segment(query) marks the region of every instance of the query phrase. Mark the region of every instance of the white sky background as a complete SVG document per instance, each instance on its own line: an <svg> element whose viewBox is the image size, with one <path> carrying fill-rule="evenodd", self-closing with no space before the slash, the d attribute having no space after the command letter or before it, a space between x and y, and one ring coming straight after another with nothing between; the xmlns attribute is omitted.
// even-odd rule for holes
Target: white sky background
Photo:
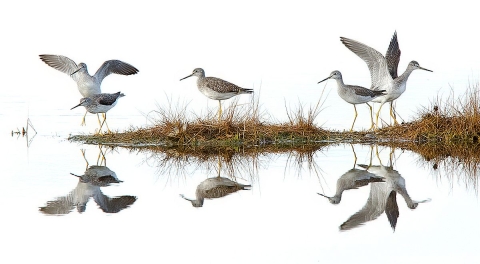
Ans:
<svg viewBox="0 0 480 264"><path fill-rule="evenodd" d="M409 117L438 94L448 94L450 85L460 94L468 82L478 83L480 69L478 15L477 4L473 1L453 1L446 5L425 3L421 1L298 1L292 2L228 1L3 1L0 5L1 90L0 103L29 101L25 108L0 106L1 140L19 123L24 124L27 114L34 115L33 124L43 134L57 133L62 119L67 133L79 129L80 118L62 115L73 115L71 109L80 99L75 83L66 75L49 67L38 58L38 54L59 54L87 64L92 75L105 60L119 59L138 67L140 74L132 76L108 76L102 84L103 92L123 92L127 95L108 113L120 117L155 110L155 102L166 102L166 94L176 100L190 102L189 109L198 113L218 104L201 95L193 78L179 82L196 67L204 68L208 76L219 77L244 87L260 89L261 102L271 114L283 116L285 101L294 108L299 101L308 106L316 102L325 84L316 84L334 70L341 70L346 83L370 87L370 77L365 63L341 44L338 37L343 36L360 41L384 53L395 30L398 34L402 56L398 70L403 73L409 61L416 60L434 73L415 71L410 77L406 90L396 106L402 117ZM57 195L64 195L75 186L75 179L69 178L67 172L81 173L84 165L77 146L73 144L62 145L61 153L48 154L58 149L50 141L37 138L30 149L21 148L23 142L6 139L7 171L3 174L16 184L12 189L8 182L2 186L13 191L21 190L18 195L28 207L11 203L15 210L29 216L39 216L35 208ZM206 243L193 248L193 254L185 254L183 238L162 225L164 218L170 224L186 223L195 217L211 224L208 214L224 204L210 202L204 209L211 211L192 210L177 195L180 191L191 197L195 186L207 175L199 175L173 190L148 184L157 180L149 167L140 165L141 156L128 160L124 155L110 154L109 165L125 183L115 190L142 196L135 207L125 210L127 220L138 219L137 210L143 206L158 206L157 200L148 200L148 195L167 197L174 202L160 200L165 207L177 206L189 216L181 213L170 218L159 216L147 219L141 230L126 228L131 237L152 233L166 245L171 242L159 231L169 232L167 238L174 237L173 245L165 251L169 257L178 253L184 259L193 259L204 249L211 249L212 244ZM448 244L436 225L429 225L428 221L440 214L440 222L471 221L479 217L463 217L462 208L478 204L471 193L463 194L463 189L449 193L447 184L431 185L430 178L410 169L414 166L403 163L398 168L406 179L410 194L417 199L432 198L432 203L412 212L403 207L396 237L420 227L425 234L421 240L397 239L399 247L411 242L418 255L433 257L440 263L445 256L453 255L467 243ZM304 201L305 196L312 196L310 207L324 208L329 211L311 211L314 217L305 217L305 221L324 220L329 226L329 234L308 231L311 222L302 229L287 229L289 237L314 239L311 244L335 257L337 241L346 242L345 233L338 235L337 226L365 203L356 197L368 197L368 188L351 194L351 200L359 202L334 218L323 217L344 208L320 202L315 178L305 176L301 182L289 174L280 191L290 192L292 184L302 185L300 196L291 195L293 201ZM9 254L26 258L37 258L51 246L43 240L52 237L51 230L58 230L66 239L60 241L61 256L79 256L67 241L76 235L85 235L85 229L71 229L70 222L59 218L42 218L40 224L25 216L20 223L13 214L6 214L12 217L7 227L17 249ZM335 81L328 81L326 87L329 98L317 122L333 128L348 129L353 118L352 107L337 97ZM391 237L390 228L384 219L357 230L348 244L355 244L361 237L378 246ZM268 176L283 183L284 164L271 165L255 192L261 192L264 199L275 196L274 184ZM321 166L334 165L325 168L325 176L329 181L325 191L332 194L337 177L348 170L319 154ZM115 232L128 226L128 221L112 221L106 217L101 219L110 228L110 241L121 241L124 232ZM229 197L233 205L247 202L261 213L269 203L257 203L249 193ZM245 226L267 226L266 235L276 234L276 227L290 222L286 218L274 225L262 219L246 222ZM453 238L466 237L474 223L463 223L444 231ZM12 226L19 223L29 231L43 225L51 227L58 221L58 227L34 230L32 234L41 234L25 241ZM360 106L356 129L369 128L365 107ZM253 241L252 250L261 257L266 240ZM274 249L278 252L298 245L294 239L285 239L289 243ZM84 226L87 215L72 214L68 216ZM357 148L359 162L366 163L367 149ZM243 240L239 238L233 248L230 244L216 245L223 249L239 248ZM97 124L89 115L87 133L92 133ZM203 233L193 225L185 225L186 231L193 231L192 236ZM21 179L29 184L34 178L41 188L26 188ZM93 215L86 223L99 229L98 218ZM159 250L163 244L150 244L143 252ZM468 195L469 204L456 203L459 195ZM273 210L278 217L285 214L280 202ZM121 129L127 128L114 120L108 125ZM37 246L35 252L26 255L22 249ZM344 257L355 256L365 248L354 246L355 252ZM87 146L89 155L95 159L94 147ZM132 118L131 125L144 125L138 119ZM371 233L381 223L384 232ZM44 190L44 184L56 189L55 193ZM252 219L245 214L234 223ZM339 151L338 160L351 159ZM101 251L92 251L104 258L111 257ZM247 103L250 96L242 95L239 100ZM305 193L303 185L311 185L311 191ZM309 260L318 260L317 255L304 257ZM134 243L136 250L146 243ZM43 180L48 175L55 184ZM315 250L299 249L301 254ZM221 226L231 222L218 220ZM46 163L45 167L35 167L39 163ZM73 114L83 115L83 109ZM388 247L393 256L395 248ZM476 251L466 248L469 254Z"/></svg>
<svg viewBox="0 0 480 264"><path fill-rule="evenodd" d="M92 75L105 60L120 59L137 67L141 72L135 76L108 76L102 84L102 92L123 92L127 95L111 113L120 115L145 113L155 109L155 102L165 103L167 94L174 100L189 102L189 109L197 113L217 106L216 102L207 99L197 91L194 78L178 81L197 67L204 68L207 76L215 76L248 88L254 88L260 96L260 101L267 111L282 119L286 103L293 108L300 102L307 106L316 103L325 84L316 84L334 70L341 70L346 84L370 86L370 77L365 63L341 44L338 37L345 36L372 46L384 54L395 29L398 33L402 55L399 68L401 74L410 60L416 60L424 67L435 72L415 71L410 77L406 91L396 104L403 118L407 118L439 94L449 94L449 86L463 90L468 82L478 82L479 72L477 9L472 1L454 1L448 5L424 3L420 1L297 1L293 2L273 1L163 1L86 1L74 2L60 1L8 1L0 5L0 21L2 28L2 90L3 95L28 96L30 113L47 108L49 113L54 109L60 114L72 114L71 107L77 104L80 97L75 84L69 77L47 66L38 58L38 54L58 54L67 56L77 62L86 62ZM353 116L352 107L338 98L335 81L328 81L326 91L329 95L325 111L316 122L334 128L348 128ZM356 129L368 128L367 108L360 106ZM242 95L239 101L248 102L250 96ZM338 115L342 120L339 124L334 115ZM52 95L59 99L52 102Z"/></svg>

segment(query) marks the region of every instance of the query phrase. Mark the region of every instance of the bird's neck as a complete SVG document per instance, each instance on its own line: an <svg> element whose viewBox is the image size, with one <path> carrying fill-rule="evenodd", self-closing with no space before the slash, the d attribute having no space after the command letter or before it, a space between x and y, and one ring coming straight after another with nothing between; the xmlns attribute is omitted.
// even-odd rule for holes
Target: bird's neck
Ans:
<svg viewBox="0 0 480 264"><path fill-rule="evenodd" d="M343 83L343 79L335 79L339 88L345 86L344 81Z"/></svg>
<svg viewBox="0 0 480 264"><path fill-rule="evenodd" d="M397 191L404 199L406 203L409 208L412 208L413 204L414 206L414 202L411 198L406 190L406 189L404 190L397 190Z"/></svg>
<svg viewBox="0 0 480 264"><path fill-rule="evenodd" d="M407 68L404 73L395 79L396 82L401 82L399 83L406 82L408 80L409 76L412 72L415 69L411 67L407 67Z"/></svg>

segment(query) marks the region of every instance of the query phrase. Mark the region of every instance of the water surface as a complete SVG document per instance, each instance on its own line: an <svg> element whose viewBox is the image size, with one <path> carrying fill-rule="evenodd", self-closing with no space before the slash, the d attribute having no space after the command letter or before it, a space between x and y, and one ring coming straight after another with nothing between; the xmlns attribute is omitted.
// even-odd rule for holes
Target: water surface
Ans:
<svg viewBox="0 0 480 264"><path fill-rule="evenodd" d="M55 256L54 262L95 260L100 261L129 261L183 263L189 262L206 263L245 263L303 263L328 262L383 263L394 255L393 263L420 262L473 262L476 258L476 239L480 233L477 185L471 183L465 175L442 177L442 166L435 170L417 154L407 151L376 147L358 145L338 145L326 146L307 154L295 151L245 156L241 152L225 153L205 157L185 156L175 152L157 153L70 143L62 137L36 135L27 149L25 137L11 138L4 135L4 163L3 183L0 188L3 213L2 237L9 242L2 259L15 256L18 262L37 261L44 256ZM358 164L391 165L404 180L409 195L415 200L432 200L411 210L401 195L397 194L398 216L394 230L386 213L382 212L371 220L366 219L342 232L341 227L367 204L375 188L385 188L386 183L376 183L344 192L340 203L335 205L316 193L332 196L335 192L338 178L354 167L353 146ZM220 176L251 186L251 190L240 190L222 198L204 200L203 207L195 207L178 195L194 198L197 186L206 179L218 176L220 160ZM98 165L116 180L82 182L76 175L82 175ZM81 206L57 206L61 202L75 197L74 193L88 188L91 195Z"/></svg>

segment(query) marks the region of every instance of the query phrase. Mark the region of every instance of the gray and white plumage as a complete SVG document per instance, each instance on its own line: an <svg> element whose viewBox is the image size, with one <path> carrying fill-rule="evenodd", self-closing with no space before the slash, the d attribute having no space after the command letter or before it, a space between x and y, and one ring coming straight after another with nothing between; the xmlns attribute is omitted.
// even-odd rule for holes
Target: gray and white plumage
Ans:
<svg viewBox="0 0 480 264"><path fill-rule="evenodd" d="M84 106L88 112L95 114L98 113L105 113L116 105L119 98L126 96L122 93L118 92L113 94L103 93L99 94L95 94L89 97L81 98L79 104L71 108L71 110L75 108L80 106Z"/></svg>
<svg viewBox="0 0 480 264"><path fill-rule="evenodd" d="M398 39L396 31L395 30L394 35L393 35L386 53L385 58L387 62L388 72L389 70L390 76L395 80L398 76L398 65L400 60L401 52L400 48L399 47Z"/></svg>
<svg viewBox="0 0 480 264"><path fill-rule="evenodd" d="M411 209L415 209L419 203L422 203L430 201L429 199L418 201L412 200L410 196L407 191L406 187L405 180L398 171L393 169L393 167L380 165L378 166L370 166L362 164L358 164L358 166L366 169L370 172L378 176L383 177L386 179L387 186L390 191L394 191L399 194L403 197L407 205Z"/></svg>
<svg viewBox="0 0 480 264"><path fill-rule="evenodd" d="M55 198L55 200L49 201L47 202L46 206L38 208L43 214L53 214L55 215L68 214L76 207L78 212L81 213L85 211L88 201L92 198L103 212L108 213L116 213L132 205L136 200L135 196L126 195L112 198L103 194L100 188L109 186L113 183L121 183L114 172L105 166L98 166L94 165L87 168L83 175L73 175L79 178L77 185L68 195Z"/></svg>
<svg viewBox="0 0 480 264"><path fill-rule="evenodd" d="M342 75L340 71L332 71L330 76L318 82L320 83L329 79L333 79L337 81L337 92L340 97L345 101L351 104L361 104L366 103L376 98L385 94L383 90L377 91L379 90L371 90L364 87L352 85L345 85L343 81Z"/></svg>
<svg viewBox="0 0 480 264"><path fill-rule="evenodd" d="M242 94L249 94L253 93L253 89L249 89L240 87L234 84L224 80L214 77L205 77L205 71L201 68L194 69L192 74L185 77L179 80L183 80L192 76L198 77L197 82L197 86L200 92L210 99L217 100L225 100L237 95Z"/></svg>
<svg viewBox="0 0 480 264"><path fill-rule="evenodd" d="M332 204L339 204L341 200L344 191L353 189L357 189L361 187L366 186L370 183L377 182L384 182L384 178L376 175L365 170L353 168L348 171L341 176L337 181L336 188L336 192L334 196L330 197L323 194L317 193L320 195L327 198Z"/></svg>
<svg viewBox="0 0 480 264"><path fill-rule="evenodd" d="M209 178L203 181L197 186L196 191L196 199L187 199L183 194L179 195L186 200L190 201L194 207L202 207L204 202L205 198L209 199L220 198L232 193L236 192L240 190L247 190L252 186L238 183L227 178L221 177L215 177L213 178Z"/></svg>
<svg viewBox="0 0 480 264"><path fill-rule="evenodd" d="M413 70L419 69L432 72L431 70L421 67L418 62L412 61L408 64L407 68L403 74L397 77L397 70L401 52L398 44L398 40L396 31L390 43L389 48L385 57L378 51L360 42L344 37L340 37L341 42L349 49L363 60L365 61L370 72L371 80L371 90L386 90L386 95L374 99L372 102L382 103L377 113L376 122L378 126L378 117L381 109L384 103L393 101L400 97L406 89L406 83ZM391 115L394 119L397 122L393 114L391 109Z"/></svg>
<svg viewBox="0 0 480 264"><path fill-rule="evenodd" d="M358 227L368 222L376 219L385 212L389 221L391 228L395 230L399 215L399 210L396 198L397 193L401 194L409 208L414 209L419 205L417 204L430 201L429 199L421 201L415 201L411 199L406 190L405 179L395 170L391 167L386 167L382 165L378 166L371 166L362 164L358 164L358 166L366 169L370 172L380 177L385 177L385 182L383 183L379 182L370 184L370 193L366 203L363 208L353 215L339 227L343 231Z"/></svg>
<svg viewBox="0 0 480 264"><path fill-rule="evenodd" d="M88 73L87 66L85 63L79 63L78 65L72 60L67 57L59 55L39 55L41 60L53 68L69 75L76 83L79 91L83 97L89 97L95 94L101 94L101 84L104 78L111 74L130 75L140 72L133 66L119 60L108 60L103 63L93 76Z"/></svg>
<svg viewBox="0 0 480 264"><path fill-rule="evenodd" d="M88 112L93 114L104 113L104 119L101 123L99 118L100 127L98 133L100 133L104 123L106 124L106 113L116 105L119 98L126 96L122 93L118 92L113 94L103 93L99 94L95 94L89 97L81 98L79 104L71 108L71 110L75 108L83 105ZM111 132L109 128L107 123L108 132Z"/></svg>
<svg viewBox="0 0 480 264"><path fill-rule="evenodd" d="M352 85L348 85L344 84L343 80L342 75L339 71L332 71L330 76L318 82L318 84L329 79L334 79L337 83L337 93L342 99L348 103L353 104L355 112L355 117L351 129L352 131L357 115L355 104L360 104L367 103L381 96L385 95L385 90L374 90L368 89L364 87ZM373 126L373 119L372 121L372 128ZM370 108L372 107L367 104Z"/></svg>

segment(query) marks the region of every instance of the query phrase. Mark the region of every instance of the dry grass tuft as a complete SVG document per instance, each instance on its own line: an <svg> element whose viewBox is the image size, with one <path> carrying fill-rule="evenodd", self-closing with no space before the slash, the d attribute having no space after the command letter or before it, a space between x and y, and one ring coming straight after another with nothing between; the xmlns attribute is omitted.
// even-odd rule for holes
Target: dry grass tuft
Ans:
<svg viewBox="0 0 480 264"><path fill-rule="evenodd" d="M240 105L237 98L224 111L221 121L218 121L216 111L210 111L200 116L186 111L188 104L183 104L169 100L167 105L159 106L147 116L154 126L146 128L131 128L124 132L99 135L88 135L72 136L70 140L94 144L139 146L144 145L189 146L263 146L272 144L287 145L315 144L319 142L351 143L406 142L462 145L479 143L480 133L480 99L479 84L469 87L463 96L455 97L453 92L445 99L436 98L429 107L425 107L418 111L419 118L414 121L400 125L382 128L374 133L366 131L348 132L325 130L315 125L315 121L321 111L323 93L314 107L305 108L301 103L293 110L286 107L287 121L274 123L271 116L267 112L262 110L259 101L259 97L252 97L252 102Z"/></svg>
<svg viewBox="0 0 480 264"><path fill-rule="evenodd" d="M420 142L432 142L446 144L478 143L480 135L480 99L479 84L469 87L463 96L455 98L453 91L447 98L443 100L437 97L430 107L425 107L419 111L419 119L399 126L394 126L381 129L376 135L387 138L391 140L406 140Z"/></svg>
<svg viewBox="0 0 480 264"><path fill-rule="evenodd" d="M262 110L257 96L249 103L240 105L235 97L229 107L224 110L221 121L219 123L216 111L210 111L202 116L194 114L187 115L187 105L173 102L169 100L167 106L158 106L158 109L149 113L148 117L154 125L149 128L131 128L125 132L88 136L74 136L69 139L89 143L141 145L228 145L255 145L305 143L328 139L332 133L315 126L314 121L320 112L321 98L315 106L306 110L301 106L292 112L287 109L289 119L286 123L273 124L268 121L270 115Z"/></svg>

